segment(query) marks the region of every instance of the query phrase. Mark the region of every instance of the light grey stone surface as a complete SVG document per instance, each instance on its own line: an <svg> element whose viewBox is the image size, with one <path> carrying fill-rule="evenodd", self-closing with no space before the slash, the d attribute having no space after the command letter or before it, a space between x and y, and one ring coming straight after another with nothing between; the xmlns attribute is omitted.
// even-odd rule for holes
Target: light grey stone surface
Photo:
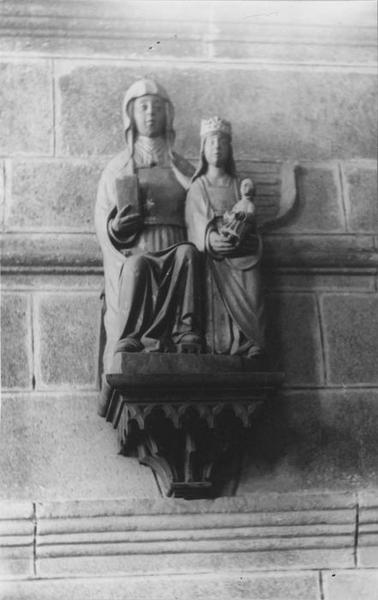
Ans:
<svg viewBox="0 0 378 600"><path fill-rule="evenodd" d="M306 7L306 25L304 29L302 11L288 8L257 12L254 4L242 2L223 3L215 6L204 2L155 6L154 3L129 1L126 8L122 2L87 1L76 9L74 14L63 4L50 0L39 1L39 11L28 9L20 10L17 4L4 0L7 9L0 44L3 52L21 51L31 53L73 56L93 55L119 57L131 57L141 60L167 60L184 59L251 61L259 62L282 61L314 65L334 63L349 65L371 64L376 58L374 51L376 32L371 22L375 11L369 5L358 11L354 5L345 5L330 15L337 18L337 26L326 12ZM52 17L59 15L58 29ZM159 27L157 32L155 22L158 15ZM57 35L57 30L63 31L65 35ZM347 27L353 21L353 28Z"/></svg>
<svg viewBox="0 0 378 600"><path fill-rule="evenodd" d="M350 495L334 495L318 494L303 496L277 495L236 498L225 498L214 501L148 501L117 503L60 503L37 506L37 573L43 576L71 575L75 573L143 573L220 571L229 569L264 570L304 568L310 565L324 568L329 564L346 567L353 565L355 517L355 499Z"/></svg>
<svg viewBox="0 0 378 600"><path fill-rule="evenodd" d="M359 495L359 520L358 543L358 563L359 567L363 567L372 568L377 567L378 563L378 492L377 490L369 492L361 492ZM378 581L377 588L378 590Z"/></svg>
<svg viewBox="0 0 378 600"><path fill-rule="evenodd" d="M227 68L215 69L205 65L200 68L185 67L178 69L166 68L156 65L151 72L167 90L176 108L177 150L188 156L197 157L199 152L199 123L210 105L212 114L233 115L234 145L235 156L239 158L267 158L320 159L366 157L375 157L376 122L374 106L376 94L375 78L371 75L345 72L293 71ZM98 154L112 154L123 148L122 135L121 104L125 91L140 74L140 67L107 65L91 63L74 64L70 61L60 61L57 67L58 128L57 147L59 154L78 156ZM295 113L295 128L291 119Z"/></svg>
<svg viewBox="0 0 378 600"><path fill-rule="evenodd" d="M15 231L23 230L30 231L86 231L93 232L94 207L101 167L97 164L92 164L87 162L69 163L62 161L22 161L12 162L11 171L8 176L12 178L11 197L7 204L5 229Z"/></svg>
<svg viewBox="0 0 378 600"><path fill-rule="evenodd" d="M186 575L178 576L173 575L167 576L157 575L150 577L93 578L89 579L77 578L69 580L47 580L0 583L0 590L3 600L65 600L70 597L80 600L152 600L191 600L195 599L218 600L271 600L319 600L317 574L311 572L266 574L258 573L249 573L244 571L235 573Z"/></svg>
<svg viewBox="0 0 378 600"><path fill-rule="evenodd" d="M87 292L67 293L63 294L55 293L38 294L35 299L35 319L36 383L36 388L57 387L89 387L93 389L96 385L99 345L100 317L101 304L98 294Z"/></svg>
<svg viewBox="0 0 378 600"><path fill-rule="evenodd" d="M15 290L25 292L65 290L68 291L77 291L81 290L94 292L100 294L103 288L103 280L102 269L98 268L83 270L79 270L76 274L69 269L54 270L54 272L34 272L28 269L21 269L9 273L4 277L2 282L3 290Z"/></svg>
<svg viewBox="0 0 378 600"><path fill-rule="evenodd" d="M6 503L0 501L0 579L15 578L32 576L34 572L34 522L35 518L34 509L32 502L13 502L12 504Z"/></svg>
<svg viewBox="0 0 378 600"><path fill-rule="evenodd" d="M378 570L363 570L355 571L330 571L322 573L324 589L324 600L375 600L378 588Z"/></svg>
<svg viewBox="0 0 378 600"><path fill-rule="evenodd" d="M328 380L331 384L345 385L350 384L364 384L377 385L378 381L378 294L354 294L345 295L327 294L321 298L321 308L325 339L324 344L327 364Z"/></svg>
<svg viewBox="0 0 378 600"><path fill-rule="evenodd" d="M351 231L360 231L376 233L378 226L377 178L377 164L373 161L370 163L360 161L360 163L347 163L343 165L346 182L346 202L348 219L348 223Z"/></svg>
<svg viewBox="0 0 378 600"><path fill-rule="evenodd" d="M83 267L101 267L101 253L99 245L94 233L83 233L79 235L67 233L9 233L3 235L3 243L2 264L4 268L10 267L14 268L22 267L24 271L31 267L38 269L45 268L47 272L51 266L57 269L70 267L72 269Z"/></svg>
<svg viewBox="0 0 378 600"><path fill-rule="evenodd" d="M5 195L5 165L4 161L0 160L0 230L3 231L4 225L4 215Z"/></svg>
<svg viewBox="0 0 378 600"><path fill-rule="evenodd" d="M0 128L2 132L0 144L0 154L5 155L23 154L30 155L51 155L53 148L53 121L51 64L46 60L7 61L3 58L0 62L0 103L2 107L0 118Z"/></svg>
<svg viewBox="0 0 378 600"><path fill-rule="evenodd" d="M116 435L112 427L96 414L97 394L80 392L75 394L72 390L64 394L49 393L43 394L3 394L0 443L0 498L5 499L41 500L87 498L154 497L159 493L150 470L139 465L137 459L118 456Z"/></svg>
<svg viewBox="0 0 378 600"><path fill-rule="evenodd" d="M30 389L32 384L32 374L33 368L31 330L31 300L29 294L10 293L2 294L1 307L1 337L2 341L1 346L1 376L2 386L6 388L19 388Z"/></svg>

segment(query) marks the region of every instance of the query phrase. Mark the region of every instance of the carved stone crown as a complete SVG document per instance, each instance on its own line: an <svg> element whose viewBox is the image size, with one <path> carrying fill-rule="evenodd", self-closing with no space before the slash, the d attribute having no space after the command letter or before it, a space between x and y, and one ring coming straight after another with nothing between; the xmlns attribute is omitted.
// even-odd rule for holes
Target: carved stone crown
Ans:
<svg viewBox="0 0 378 600"><path fill-rule="evenodd" d="M208 119L201 119L201 126L200 133L201 137L205 136L211 133L223 133L229 135L231 138L231 123L228 121L217 116L215 116Z"/></svg>

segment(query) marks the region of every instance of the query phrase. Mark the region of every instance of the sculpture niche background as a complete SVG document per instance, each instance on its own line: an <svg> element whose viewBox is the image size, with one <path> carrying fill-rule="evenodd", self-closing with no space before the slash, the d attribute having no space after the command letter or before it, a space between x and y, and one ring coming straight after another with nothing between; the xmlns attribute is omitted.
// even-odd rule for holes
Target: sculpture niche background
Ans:
<svg viewBox="0 0 378 600"><path fill-rule="evenodd" d="M105 320L106 343L100 412L118 429L121 454L138 456L140 462L151 467L164 494L190 498L218 495L235 491L246 432L262 403L267 400L282 381L282 374L271 372L264 361L238 355L226 356L216 353L226 330L225 309L222 298L211 280L205 281L206 301L198 305L202 285L198 250L186 241L186 226L183 213L183 191L189 187L191 166L173 151L173 108L165 90L152 80L139 80L128 89L123 108L127 149L114 158L105 170L100 182L96 212L96 226L104 257L106 304ZM295 202L294 166L246 161L238 175L251 177L256 187L255 202L258 228L276 225L288 215ZM121 179L136 177L145 206L143 219L136 206L120 206L117 195ZM201 343L198 314L205 305L206 344ZM179 354L187 349L204 350L204 354ZM227 123L215 118L208 121L209 125Z"/></svg>
<svg viewBox="0 0 378 600"><path fill-rule="evenodd" d="M140 463L152 468L162 493L167 496L194 498L234 494L237 486L246 443L253 433L253 425L262 405L274 397L283 380L283 374L271 370L268 357L262 361L238 357L213 355L212 351L215 336L221 336L224 310L214 288L208 296L206 342L209 353L200 355L144 354L119 354L115 357L108 380L113 391L104 415L118 431L120 454L137 457ZM296 193L295 176L295 165L291 163L241 161L237 163L240 177L252 177L256 187L255 201L258 222L262 230L277 227L288 219L295 208Z"/></svg>

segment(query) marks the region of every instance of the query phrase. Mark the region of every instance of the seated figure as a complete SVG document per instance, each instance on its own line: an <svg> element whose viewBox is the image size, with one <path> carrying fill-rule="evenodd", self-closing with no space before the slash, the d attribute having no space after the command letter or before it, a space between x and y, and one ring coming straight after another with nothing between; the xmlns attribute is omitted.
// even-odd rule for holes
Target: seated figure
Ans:
<svg viewBox="0 0 378 600"><path fill-rule="evenodd" d="M173 106L164 88L153 80L143 79L134 83L127 91L123 105L123 114L126 143L126 149L112 159L103 172L99 185L95 214L96 231L102 249L104 265L106 308L104 318L106 342L103 358L103 373L109 372L115 352L168 351L199 351L201 347L201 312L199 254L194 244L187 241L185 219L185 196L194 168L174 151ZM103 377L102 413L109 393Z"/></svg>

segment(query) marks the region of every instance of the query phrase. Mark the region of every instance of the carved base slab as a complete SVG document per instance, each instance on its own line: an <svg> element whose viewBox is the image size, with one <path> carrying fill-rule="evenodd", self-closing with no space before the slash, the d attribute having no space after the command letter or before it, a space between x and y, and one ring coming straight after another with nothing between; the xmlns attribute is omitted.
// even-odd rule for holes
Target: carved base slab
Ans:
<svg viewBox="0 0 378 600"><path fill-rule="evenodd" d="M107 375L107 381L113 391L107 410L106 417L117 428L121 453L127 456L137 456L141 464L148 466L153 470L163 495L190 498L201 498L233 494L237 484L246 437L263 403L277 388L283 380L283 374L261 370L261 364L259 360L210 355L148 354L121 353L116 356L111 373Z"/></svg>

